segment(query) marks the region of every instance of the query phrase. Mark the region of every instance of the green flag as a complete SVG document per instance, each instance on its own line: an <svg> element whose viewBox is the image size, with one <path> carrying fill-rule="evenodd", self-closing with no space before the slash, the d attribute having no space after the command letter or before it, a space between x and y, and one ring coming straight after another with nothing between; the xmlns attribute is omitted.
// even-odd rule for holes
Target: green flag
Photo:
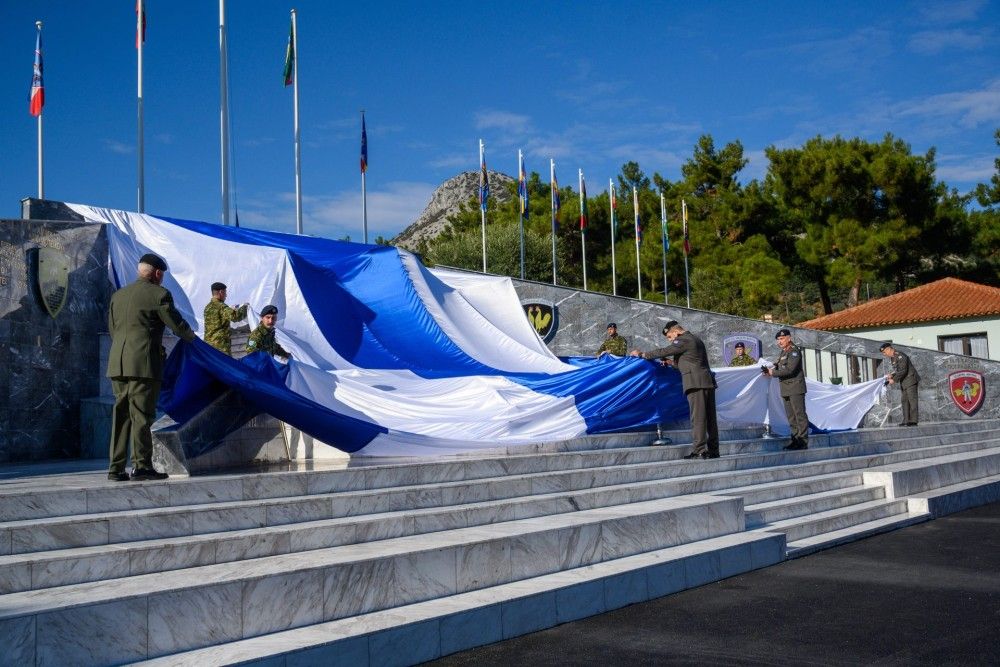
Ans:
<svg viewBox="0 0 1000 667"><path fill-rule="evenodd" d="M294 26L290 24L290 29L285 61L284 68L284 86L291 85L294 81L294 73L295 51L296 51L294 35Z"/></svg>

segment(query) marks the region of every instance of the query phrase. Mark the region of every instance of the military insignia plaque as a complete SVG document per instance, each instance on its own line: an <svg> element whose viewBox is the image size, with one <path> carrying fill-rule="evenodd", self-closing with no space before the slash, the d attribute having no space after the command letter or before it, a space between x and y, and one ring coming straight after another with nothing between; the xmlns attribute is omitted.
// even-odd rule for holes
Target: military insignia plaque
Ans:
<svg viewBox="0 0 1000 667"><path fill-rule="evenodd" d="M737 332L725 337L722 342L722 355L726 366L730 366L736 354L736 343L743 343L745 350L745 354L752 358L752 363L756 363L761 358L762 345L761 341L754 334L747 332Z"/></svg>
<svg viewBox="0 0 1000 667"><path fill-rule="evenodd" d="M983 404L985 395L985 381L982 373L970 370L960 370L948 374L948 391L953 401L960 410L971 417Z"/></svg>
<svg viewBox="0 0 1000 667"><path fill-rule="evenodd" d="M527 301L522 301L521 305L529 322L537 333L542 339L546 343L550 341L554 335L557 329L557 308L555 304L550 301L539 299L534 299Z"/></svg>
<svg viewBox="0 0 1000 667"><path fill-rule="evenodd" d="M68 292L68 280L70 264L70 259L64 254L52 248L44 247L38 249L37 285L42 304L53 319L56 317L66 303Z"/></svg>

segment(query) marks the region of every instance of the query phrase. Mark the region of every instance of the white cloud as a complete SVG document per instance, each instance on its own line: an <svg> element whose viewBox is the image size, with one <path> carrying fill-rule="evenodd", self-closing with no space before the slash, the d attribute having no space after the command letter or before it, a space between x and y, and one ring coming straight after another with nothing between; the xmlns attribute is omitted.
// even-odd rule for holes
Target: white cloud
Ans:
<svg viewBox="0 0 1000 667"><path fill-rule="evenodd" d="M950 185L956 183L971 184L988 182L995 172L994 157L990 155L967 156L963 155L937 155L936 160L936 175L938 179L942 180Z"/></svg>
<svg viewBox="0 0 1000 667"><path fill-rule="evenodd" d="M973 128L985 123L992 124L1000 121L1000 78L987 83L982 89L940 94L900 103L895 106L894 112L902 117L918 117L950 121L964 128Z"/></svg>
<svg viewBox="0 0 1000 667"><path fill-rule="evenodd" d="M509 134L522 135L529 131L531 124L531 120L528 116L499 110L488 110L475 113L474 125L477 130L492 129L500 130Z"/></svg>
<svg viewBox="0 0 1000 667"><path fill-rule="evenodd" d="M134 145L110 139L104 139L104 145L106 149L114 153L121 154L132 154L136 150Z"/></svg>
<svg viewBox="0 0 1000 667"><path fill-rule="evenodd" d="M981 9L987 4L985 0L958 0L960 1L948 2L936 1L917 4L921 18L930 23L941 25L955 24L976 19Z"/></svg>
<svg viewBox="0 0 1000 667"><path fill-rule="evenodd" d="M908 45L911 50L918 53L932 55L948 51L960 50L973 51L982 49L989 43L995 43L993 31L989 29L972 30L956 29L932 30L918 32L911 36Z"/></svg>

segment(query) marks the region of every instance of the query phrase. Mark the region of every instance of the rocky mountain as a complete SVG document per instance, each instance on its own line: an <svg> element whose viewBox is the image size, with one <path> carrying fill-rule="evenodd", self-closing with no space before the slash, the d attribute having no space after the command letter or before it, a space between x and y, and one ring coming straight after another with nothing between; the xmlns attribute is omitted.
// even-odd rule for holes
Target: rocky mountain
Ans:
<svg viewBox="0 0 1000 667"><path fill-rule="evenodd" d="M444 230L449 216L458 213L461 205L478 196L479 178L479 171L468 171L460 174L446 181L435 190L429 203L419 217L393 240L391 244L403 247L414 251L422 240L435 238ZM509 192L507 184L515 181L510 176L496 171L489 171L490 189L490 197L501 203L509 202L513 197Z"/></svg>

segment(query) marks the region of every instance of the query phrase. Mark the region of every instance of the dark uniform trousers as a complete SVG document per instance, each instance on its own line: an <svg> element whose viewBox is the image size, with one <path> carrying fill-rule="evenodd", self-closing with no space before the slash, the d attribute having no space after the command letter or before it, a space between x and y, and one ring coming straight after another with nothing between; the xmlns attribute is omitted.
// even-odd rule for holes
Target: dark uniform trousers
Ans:
<svg viewBox="0 0 1000 667"><path fill-rule="evenodd" d="M914 424L918 423L918 385L914 384L907 387L901 387L902 424Z"/></svg>
<svg viewBox="0 0 1000 667"><path fill-rule="evenodd" d="M699 454L707 453L713 457L719 455L719 439L716 410L715 389L690 389L686 395L689 406L692 429L692 436L693 452Z"/></svg>
<svg viewBox="0 0 1000 667"><path fill-rule="evenodd" d="M804 394L794 394L794 395L782 397L784 409L791 431L791 439L793 444L806 444L808 441L808 431L809 425L806 411Z"/></svg>
<svg viewBox="0 0 1000 667"><path fill-rule="evenodd" d="M156 418L156 408L161 382L152 378L130 377L116 377L111 379L115 400L112 417L113 435L110 453L110 470L118 472L124 471L128 456L129 441L133 442L133 456L135 468L151 469L153 447L150 429Z"/></svg>

